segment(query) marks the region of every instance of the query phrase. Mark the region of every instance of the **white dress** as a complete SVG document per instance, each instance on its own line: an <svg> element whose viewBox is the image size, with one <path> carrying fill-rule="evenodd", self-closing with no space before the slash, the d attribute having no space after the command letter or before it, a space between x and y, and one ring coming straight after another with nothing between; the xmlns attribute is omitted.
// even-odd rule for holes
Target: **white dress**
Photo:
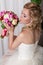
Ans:
<svg viewBox="0 0 43 65"><path fill-rule="evenodd" d="M37 45L38 41L34 44L29 44L21 43L21 44L18 49L18 53L15 54L17 55L14 54L8 59L4 65L43 65L43 48Z"/></svg>

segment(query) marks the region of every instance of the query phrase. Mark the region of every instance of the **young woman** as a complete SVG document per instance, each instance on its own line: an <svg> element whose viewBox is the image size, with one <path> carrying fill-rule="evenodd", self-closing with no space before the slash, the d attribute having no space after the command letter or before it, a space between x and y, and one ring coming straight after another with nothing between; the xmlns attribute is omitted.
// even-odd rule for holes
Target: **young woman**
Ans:
<svg viewBox="0 0 43 65"><path fill-rule="evenodd" d="M43 49L42 47L38 46L39 38L40 40L41 30L41 20L42 22L41 17L41 11L40 6L35 4L36 3L28 3L24 5L20 18L20 22L24 24L25 24L25 28L24 26L21 32L16 38L14 41L14 34L13 36L14 32L14 27L12 27L10 28L7 24L3 23L7 28L9 32L9 48L12 50L17 48L18 46L18 50L19 52L17 58L15 58L15 55L12 55L12 58L11 56L5 64L6 65L43 65L43 58L42 53L43 53L42 49Z"/></svg>

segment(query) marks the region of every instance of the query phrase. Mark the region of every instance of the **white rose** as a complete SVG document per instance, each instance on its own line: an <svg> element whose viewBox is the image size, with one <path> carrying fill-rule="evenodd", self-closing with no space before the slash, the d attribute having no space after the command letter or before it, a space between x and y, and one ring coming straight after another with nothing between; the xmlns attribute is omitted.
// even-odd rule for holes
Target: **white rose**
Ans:
<svg viewBox="0 0 43 65"><path fill-rule="evenodd" d="M15 18L12 22L13 25L16 25L17 24L17 20Z"/></svg>
<svg viewBox="0 0 43 65"><path fill-rule="evenodd" d="M9 15L7 14L4 15L5 20L6 18L9 19Z"/></svg>

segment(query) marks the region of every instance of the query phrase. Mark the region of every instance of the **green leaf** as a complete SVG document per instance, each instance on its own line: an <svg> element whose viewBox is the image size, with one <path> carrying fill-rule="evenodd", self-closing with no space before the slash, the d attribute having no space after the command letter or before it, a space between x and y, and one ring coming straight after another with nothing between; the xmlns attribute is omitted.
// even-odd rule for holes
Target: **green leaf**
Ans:
<svg viewBox="0 0 43 65"><path fill-rule="evenodd" d="M3 25L5 24L3 24L1 25L2 29L7 28Z"/></svg>
<svg viewBox="0 0 43 65"><path fill-rule="evenodd" d="M31 0L31 2L35 3L39 5L40 5L42 0Z"/></svg>

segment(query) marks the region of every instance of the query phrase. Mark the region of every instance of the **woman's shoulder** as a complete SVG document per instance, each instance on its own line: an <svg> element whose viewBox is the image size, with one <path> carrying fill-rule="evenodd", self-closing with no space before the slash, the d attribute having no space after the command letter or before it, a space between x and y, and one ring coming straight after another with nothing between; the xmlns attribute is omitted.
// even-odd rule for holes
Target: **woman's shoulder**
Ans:
<svg viewBox="0 0 43 65"><path fill-rule="evenodd" d="M20 32L20 33L17 37L18 39L22 41L24 38L24 32Z"/></svg>
<svg viewBox="0 0 43 65"><path fill-rule="evenodd" d="M23 39L25 34L25 32L23 30L18 36L19 38Z"/></svg>
<svg viewBox="0 0 43 65"><path fill-rule="evenodd" d="M27 35L27 32L24 30L22 30L20 34L18 35L22 37L23 37Z"/></svg>
<svg viewBox="0 0 43 65"><path fill-rule="evenodd" d="M25 36L29 36L32 37L33 35L31 29L23 29L21 33L21 35Z"/></svg>
<svg viewBox="0 0 43 65"><path fill-rule="evenodd" d="M30 44L33 43L33 36L31 32L29 31L23 30L20 34L19 36L22 38L22 42L29 44L28 43Z"/></svg>

